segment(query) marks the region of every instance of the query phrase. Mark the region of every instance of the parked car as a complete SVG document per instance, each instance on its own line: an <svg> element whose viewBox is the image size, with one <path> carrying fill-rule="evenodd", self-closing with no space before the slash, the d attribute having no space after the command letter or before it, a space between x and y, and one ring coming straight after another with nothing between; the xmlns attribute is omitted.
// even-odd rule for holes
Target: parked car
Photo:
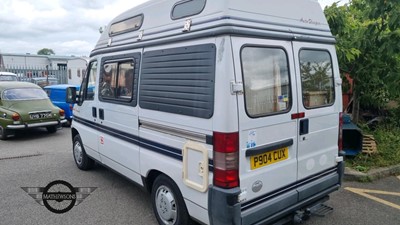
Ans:
<svg viewBox="0 0 400 225"><path fill-rule="evenodd" d="M43 88L44 87L50 85L57 85L58 83L58 79L54 77L34 77L36 78L31 78L31 81L29 82L36 84L41 87Z"/></svg>
<svg viewBox="0 0 400 225"><path fill-rule="evenodd" d="M53 104L62 109L63 109L65 113L65 117L68 121L67 125L70 125L72 121L73 117L73 108L74 104L68 103L67 102L67 89L70 87L75 87L78 91L80 86L76 85L61 84L59 85L53 85L45 86L44 89L49 97Z"/></svg>
<svg viewBox="0 0 400 225"><path fill-rule="evenodd" d="M0 82L3 81L18 81L17 75L13 73L9 72L0 72Z"/></svg>
<svg viewBox="0 0 400 225"><path fill-rule="evenodd" d="M45 91L37 85L27 82L17 82L0 82L0 139L3 140L7 139L8 135L18 130L40 127L45 127L49 133L54 133L60 125L67 122L64 111L52 104Z"/></svg>

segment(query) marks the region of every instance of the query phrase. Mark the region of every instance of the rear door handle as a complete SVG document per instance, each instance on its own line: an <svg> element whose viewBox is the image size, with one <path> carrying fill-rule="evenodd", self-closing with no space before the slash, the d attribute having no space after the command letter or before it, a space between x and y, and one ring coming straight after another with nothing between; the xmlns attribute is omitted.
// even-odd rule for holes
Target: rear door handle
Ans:
<svg viewBox="0 0 400 225"><path fill-rule="evenodd" d="M99 118L102 120L104 120L104 109L99 109Z"/></svg>
<svg viewBox="0 0 400 225"><path fill-rule="evenodd" d="M300 120L300 135L304 135L309 133L309 119L304 119Z"/></svg>
<svg viewBox="0 0 400 225"><path fill-rule="evenodd" d="M96 107L92 107L92 116L95 118L97 118L97 108Z"/></svg>

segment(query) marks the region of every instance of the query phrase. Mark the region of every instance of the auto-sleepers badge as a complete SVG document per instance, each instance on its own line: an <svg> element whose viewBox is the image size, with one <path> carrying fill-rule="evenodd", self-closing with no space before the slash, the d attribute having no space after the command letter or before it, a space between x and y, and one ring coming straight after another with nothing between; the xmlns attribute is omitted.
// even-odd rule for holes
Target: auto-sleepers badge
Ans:
<svg viewBox="0 0 400 225"><path fill-rule="evenodd" d="M46 207L50 211L54 213L60 214L65 213L72 209L73 207L78 205L96 189L96 187L74 187L69 183L65 181L61 180L57 180L50 183L45 187L21 187L24 191L28 193L33 199L41 205Z"/></svg>

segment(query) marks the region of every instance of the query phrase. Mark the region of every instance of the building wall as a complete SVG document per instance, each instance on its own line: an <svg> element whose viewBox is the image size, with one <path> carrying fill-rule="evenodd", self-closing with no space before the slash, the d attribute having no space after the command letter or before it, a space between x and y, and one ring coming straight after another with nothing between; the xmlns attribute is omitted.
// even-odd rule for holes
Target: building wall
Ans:
<svg viewBox="0 0 400 225"><path fill-rule="evenodd" d="M72 59L68 61L68 66L67 64L68 72L68 84L71 84L80 85L85 72L86 72L86 68L88 63L88 59L86 58L75 58L77 59Z"/></svg>
<svg viewBox="0 0 400 225"><path fill-rule="evenodd" d="M0 55L0 71L6 71L16 73L22 81L28 81L32 78L37 77L42 77L48 75L58 78L59 83L80 84L87 65L88 58L83 58L71 56L47 56L43 55L21 54L12 54L4 53ZM71 78L69 78L68 70L71 71Z"/></svg>

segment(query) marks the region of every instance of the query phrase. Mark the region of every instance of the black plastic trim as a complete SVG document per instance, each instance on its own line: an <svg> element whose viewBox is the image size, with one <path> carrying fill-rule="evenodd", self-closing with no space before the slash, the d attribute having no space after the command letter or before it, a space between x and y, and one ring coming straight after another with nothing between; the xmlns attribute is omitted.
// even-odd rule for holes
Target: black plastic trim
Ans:
<svg viewBox="0 0 400 225"><path fill-rule="evenodd" d="M210 224L215 225L226 225L228 224L237 225L241 224L241 219L240 204L237 200L239 195L241 191L240 188L224 189L210 185L208 193L208 212Z"/></svg>
<svg viewBox="0 0 400 225"><path fill-rule="evenodd" d="M336 167L334 167L321 172L313 175L311 176L288 185L280 188L277 190L268 193L264 195L246 202L242 203L241 207L243 211L244 210L253 207L263 202L273 198L291 190L297 189L298 188L308 183L310 183L321 178L326 176L330 174L339 173L338 168L340 164Z"/></svg>
<svg viewBox="0 0 400 225"><path fill-rule="evenodd" d="M271 151L272 151L286 147L292 146L294 142L293 139L289 139L285 140L277 142L270 144L259 146L252 148L246 150L246 157L248 157L265 153Z"/></svg>

